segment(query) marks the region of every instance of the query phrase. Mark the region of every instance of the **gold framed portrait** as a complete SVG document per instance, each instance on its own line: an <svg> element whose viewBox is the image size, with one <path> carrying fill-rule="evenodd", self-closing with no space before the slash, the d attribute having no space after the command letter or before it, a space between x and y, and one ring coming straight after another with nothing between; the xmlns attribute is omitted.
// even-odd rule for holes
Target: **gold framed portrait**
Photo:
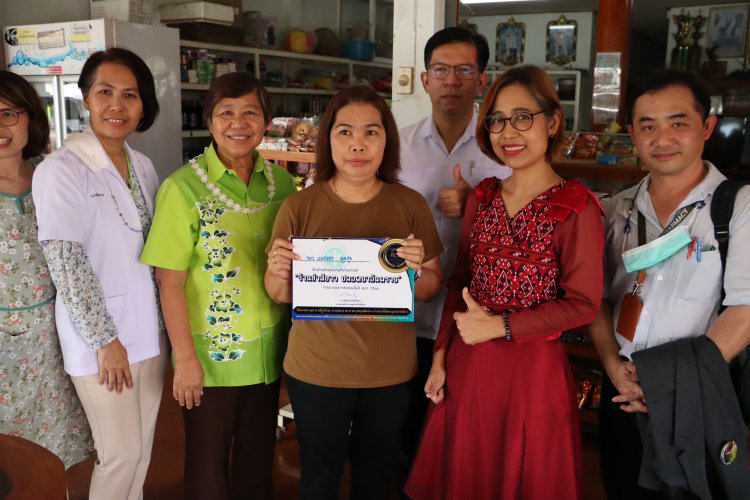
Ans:
<svg viewBox="0 0 750 500"><path fill-rule="evenodd" d="M523 62L524 58L525 40L525 34L526 30L525 23L517 23L512 16L506 22L498 24L496 30L496 42L495 61L506 66L512 66Z"/></svg>
<svg viewBox="0 0 750 500"><path fill-rule="evenodd" d="M568 21L564 15L560 15L558 19L547 23L546 48L546 61L560 66L564 66L573 62L576 60L577 43L577 30L578 26L576 21Z"/></svg>

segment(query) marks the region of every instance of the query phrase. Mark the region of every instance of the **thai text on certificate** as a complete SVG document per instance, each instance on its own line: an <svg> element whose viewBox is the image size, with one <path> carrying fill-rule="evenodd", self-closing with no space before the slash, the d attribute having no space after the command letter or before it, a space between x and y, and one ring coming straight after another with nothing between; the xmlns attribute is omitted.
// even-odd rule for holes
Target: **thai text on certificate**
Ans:
<svg viewBox="0 0 750 500"><path fill-rule="evenodd" d="M414 279L412 269L398 269L392 264L394 252L388 252L389 238L295 238L291 239L295 251L302 258L292 262L292 319L297 320L344 320L413 321L414 303Z"/></svg>

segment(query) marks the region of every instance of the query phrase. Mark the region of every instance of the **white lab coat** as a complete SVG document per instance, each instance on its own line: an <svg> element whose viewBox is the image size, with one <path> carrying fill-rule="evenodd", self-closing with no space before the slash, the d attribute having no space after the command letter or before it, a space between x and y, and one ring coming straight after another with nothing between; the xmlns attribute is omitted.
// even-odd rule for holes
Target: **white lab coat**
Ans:
<svg viewBox="0 0 750 500"><path fill-rule="evenodd" d="M83 245L104 292L107 310L111 315L117 328L119 340L127 350L129 363L135 363L158 355L160 351L156 297L149 267L139 262L145 236L126 227L123 218L131 228L141 229L140 218L130 192L99 142L90 131L69 136L63 147L50 154L37 168L33 178L32 193L36 208L39 230L39 241L62 240L78 242ZM86 343L76 329L62 300L56 300L56 323L61 344L66 372L73 376L95 375L99 370L96 351ZM134 173L143 191L149 211L153 214L153 203L159 182L151 160L126 145Z"/></svg>

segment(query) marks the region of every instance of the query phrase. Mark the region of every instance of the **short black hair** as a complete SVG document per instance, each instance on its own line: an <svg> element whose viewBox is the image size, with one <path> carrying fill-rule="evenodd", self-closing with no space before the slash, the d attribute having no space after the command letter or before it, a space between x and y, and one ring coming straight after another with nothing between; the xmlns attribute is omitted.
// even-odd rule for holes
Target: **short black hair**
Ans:
<svg viewBox="0 0 750 500"><path fill-rule="evenodd" d="M464 28L456 27L447 27L437 32L430 37L425 46L424 53L424 58L425 68L429 67L430 62L433 51L440 46L452 43L468 43L474 45L476 50L478 67L480 72L485 72L489 58L489 46L486 38L482 35Z"/></svg>
<svg viewBox="0 0 750 500"><path fill-rule="evenodd" d="M272 111L270 98L268 93L259 79L250 73L246 72L234 72L227 73L213 80L210 85L203 102L203 118L206 123L210 123L215 106L223 99L228 98L238 98L248 94L255 93L261 104L264 116L264 121L266 126L271 122L272 116Z"/></svg>
<svg viewBox="0 0 750 500"><path fill-rule="evenodd" d="M650 73L639 82L637 83L628 100L628 109L627 124L632 125L634 108L636 100L643 95L657 92L673 86L681 86L687 89L692 93L696 110L702 115L704 122L707 118L711 109L710 98L710 93L704 81L696 74L691 72L673 69L660 69Z"/></svg>
<svg viewBox="0 0 750 500"><path fill-rule="evenodd" d="M135 130L142 133L151 127L159 113L159 106L156 94L153 74L144 61L137 55L131 51L123 48L114 47L103 51L95 52L85 62L78 81L78 86L84 95L87 95L93 83L98 68L104 63L120 64L128 68L133 74L136 80L143 107L143 116Z"/></svg>
<svg viewBox="0 0 750 500"><path fill-rule="evenodd" d="M4 101L12 106L23 109L28 115L29 120L28 127L28 137L26 145L22 148L22 159L28 159L40 155L45 151L49 143L50 132L48 118L42 105L38 95L33 87L26 79L12 72L0 70L0 100Z"/></svg>

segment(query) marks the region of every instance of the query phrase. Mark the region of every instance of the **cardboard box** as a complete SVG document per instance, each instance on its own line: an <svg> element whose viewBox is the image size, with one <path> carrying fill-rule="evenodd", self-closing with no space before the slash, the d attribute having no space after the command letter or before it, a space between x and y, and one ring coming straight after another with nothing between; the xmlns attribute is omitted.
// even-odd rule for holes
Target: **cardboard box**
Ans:
<svg viewBox="0 0 750 500"><path fill-rule="evenodd" d="M190 3L160 5L159 9L160 17L160 22L166 24L173 24L191 22L198 22L216 24L230 26L234 24L234 8L230 6L208 2L189 2Z"/></svg>
<svg viewBox="0 0 750 500"><path fill-rule="evenodd" d="M244 42L249 46L263 48L275 47L276 43L276 16L257 11L243 12Z"/></svg>
<svg viewBox="0 0 750 500"><path fill-rule="evenodd" d="M167 25L178 29L180 34L180 39L229 45L236 45L241 46L243 43L243 32L242 28L224 26L216 24L193 22L183 22Z"/></svg>
<svg viewBox="0 0 750 500"><path fill-rule="evenodd" d="M90 0L90 11L92 19L104 18L108 19L145 24L153 24L153 5L152 0Z"/></svg>

